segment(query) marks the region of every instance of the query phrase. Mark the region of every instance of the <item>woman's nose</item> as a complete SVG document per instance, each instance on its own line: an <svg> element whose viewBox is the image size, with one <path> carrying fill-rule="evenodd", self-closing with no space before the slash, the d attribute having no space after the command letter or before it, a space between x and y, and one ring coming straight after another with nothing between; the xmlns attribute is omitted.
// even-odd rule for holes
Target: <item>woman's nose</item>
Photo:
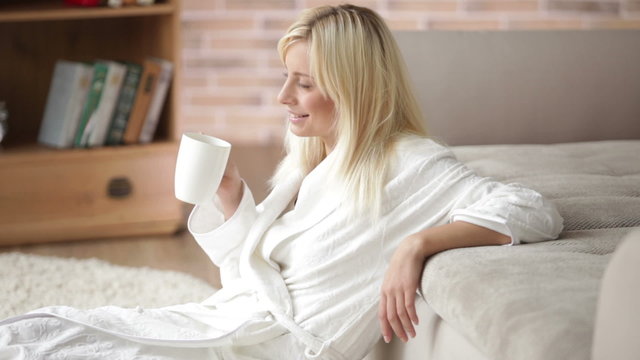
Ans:
<svg viewBox="0 0 640 360"><path fill-rule="evenodd" d="M292 95L287 81L287 83L284 84L277 97L278 102L284 105L290 105L294 103L295 99Z"/></svg>

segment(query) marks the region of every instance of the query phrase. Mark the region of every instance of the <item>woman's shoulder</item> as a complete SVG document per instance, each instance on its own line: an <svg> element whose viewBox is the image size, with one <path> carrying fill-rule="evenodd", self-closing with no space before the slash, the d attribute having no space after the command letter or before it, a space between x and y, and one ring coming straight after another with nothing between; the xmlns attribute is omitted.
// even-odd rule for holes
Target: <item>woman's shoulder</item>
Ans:
<svg viewBox="0 0 640 360"><path fill-rule="evenodd" d="M448 147L428 137L411 134L407 135L404 135L397 140L395 145L396 161L402 163L411 162L409 163L422 162L432 158L435 156L449 156L451 152Z"/></svg>
<svg viewBox="0 0 640 360"><path fill-rule="evenodd" d="M394 154L390 157L389 170L389 174L390 178L394 178L402 173L419 171L426 166L431 169L436 169L435 164L440 163L441 160L455 158L451 150L446 146L428 137L416 135L404 135L396 140L394 147ZM430 164L435 166L428 166Z"/></svg>

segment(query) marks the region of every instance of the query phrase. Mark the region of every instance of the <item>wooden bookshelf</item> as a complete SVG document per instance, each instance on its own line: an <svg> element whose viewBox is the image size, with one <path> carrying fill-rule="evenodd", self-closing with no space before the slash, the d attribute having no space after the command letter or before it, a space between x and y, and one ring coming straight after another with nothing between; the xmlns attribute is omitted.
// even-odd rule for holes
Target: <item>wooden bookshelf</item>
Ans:
<svg viewBox="0 0 640 360"><path fill-rule="evenodd" d="M24 0L0 2L0 96L0 101L5 101L9 112L9 132L0 147L0 245L37 242L88 239L103 237L162 234L174 232L182 226L182 206L173 196L173 173L178 140L180 76L180 3L176 0L171 0L153 5L117 8L97 7L91 8L65 6L62 1ZM152 144L88 149L51 149L36 143L55 62L59 59L78 61L92 61L96 59L124 60L142 63L147 56L164 58L174 63L174 75L161 116L155 139Z"/></svg>

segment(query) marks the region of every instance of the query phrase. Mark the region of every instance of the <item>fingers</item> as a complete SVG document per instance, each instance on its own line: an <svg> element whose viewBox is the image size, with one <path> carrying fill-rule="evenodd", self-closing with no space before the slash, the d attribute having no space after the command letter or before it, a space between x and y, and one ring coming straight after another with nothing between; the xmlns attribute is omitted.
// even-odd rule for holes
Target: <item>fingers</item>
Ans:
<svg viewBox="0 0 640 360"><path fill-rule="evenodd" d="M404 338L398 334L398 335L404 342L408 341L407 335L410 335L412 338L415 337L415 330L410 318L409 312L406 306L405 297L404 293L399 293L396 298L396 306L398 317L400 321L403 331L405 334Z"/></svg>
<svg viewBox="0 0 640 360"><path fill-rule="evenodd" d="M405 307L407 310L409 317L414 325L418 325L419 324L419 320L417 314L415 304L415 299L416 293L411 291L409 291L405 293ZM414 332L414 338L415 336L415 330Z"/></svg>
<svg viewBox="0 0 640 360"><path fill-rule="evenodd" d="M392 296L387 299L387 319L394 333L404 342L408 341L408 338L405 332L403 327L397 310L396 301L395 297Z"/></svg>
<svg viewBox="0 0 640 360"><path fill-rule="evenodd" d="M386 297L382 295L379 307L378 316L382 334L384 339L385 343L389 343L391 340L393 335L393 331L389 323L387 318Z"/></svg>
<svg viewBox="0 0 640 360"><path fill-rule="evenodd" d="M419 322L415 306L415 293L407 291L406 295L399 293L395 296L390 296L382 295L379 307L378 316L382 334L385 342L389 343L394 333L404 342L408 342L410 335L413 339L416 335L414 324L417 325Z"/></svg>

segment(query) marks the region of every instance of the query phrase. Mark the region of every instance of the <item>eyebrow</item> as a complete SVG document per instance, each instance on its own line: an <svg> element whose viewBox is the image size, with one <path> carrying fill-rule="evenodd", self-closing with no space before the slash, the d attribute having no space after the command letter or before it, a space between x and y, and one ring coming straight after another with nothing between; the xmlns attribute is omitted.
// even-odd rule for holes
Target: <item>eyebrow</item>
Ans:
<svg viewBox="0 0 640 360"><path fill-rule="evenodd" d="M307 74L298 72L293 72L293 75L300 76L304 77L313 78L313 77ZM286 70L285 69L284 74L286 74L289 72Z"/></svg>

